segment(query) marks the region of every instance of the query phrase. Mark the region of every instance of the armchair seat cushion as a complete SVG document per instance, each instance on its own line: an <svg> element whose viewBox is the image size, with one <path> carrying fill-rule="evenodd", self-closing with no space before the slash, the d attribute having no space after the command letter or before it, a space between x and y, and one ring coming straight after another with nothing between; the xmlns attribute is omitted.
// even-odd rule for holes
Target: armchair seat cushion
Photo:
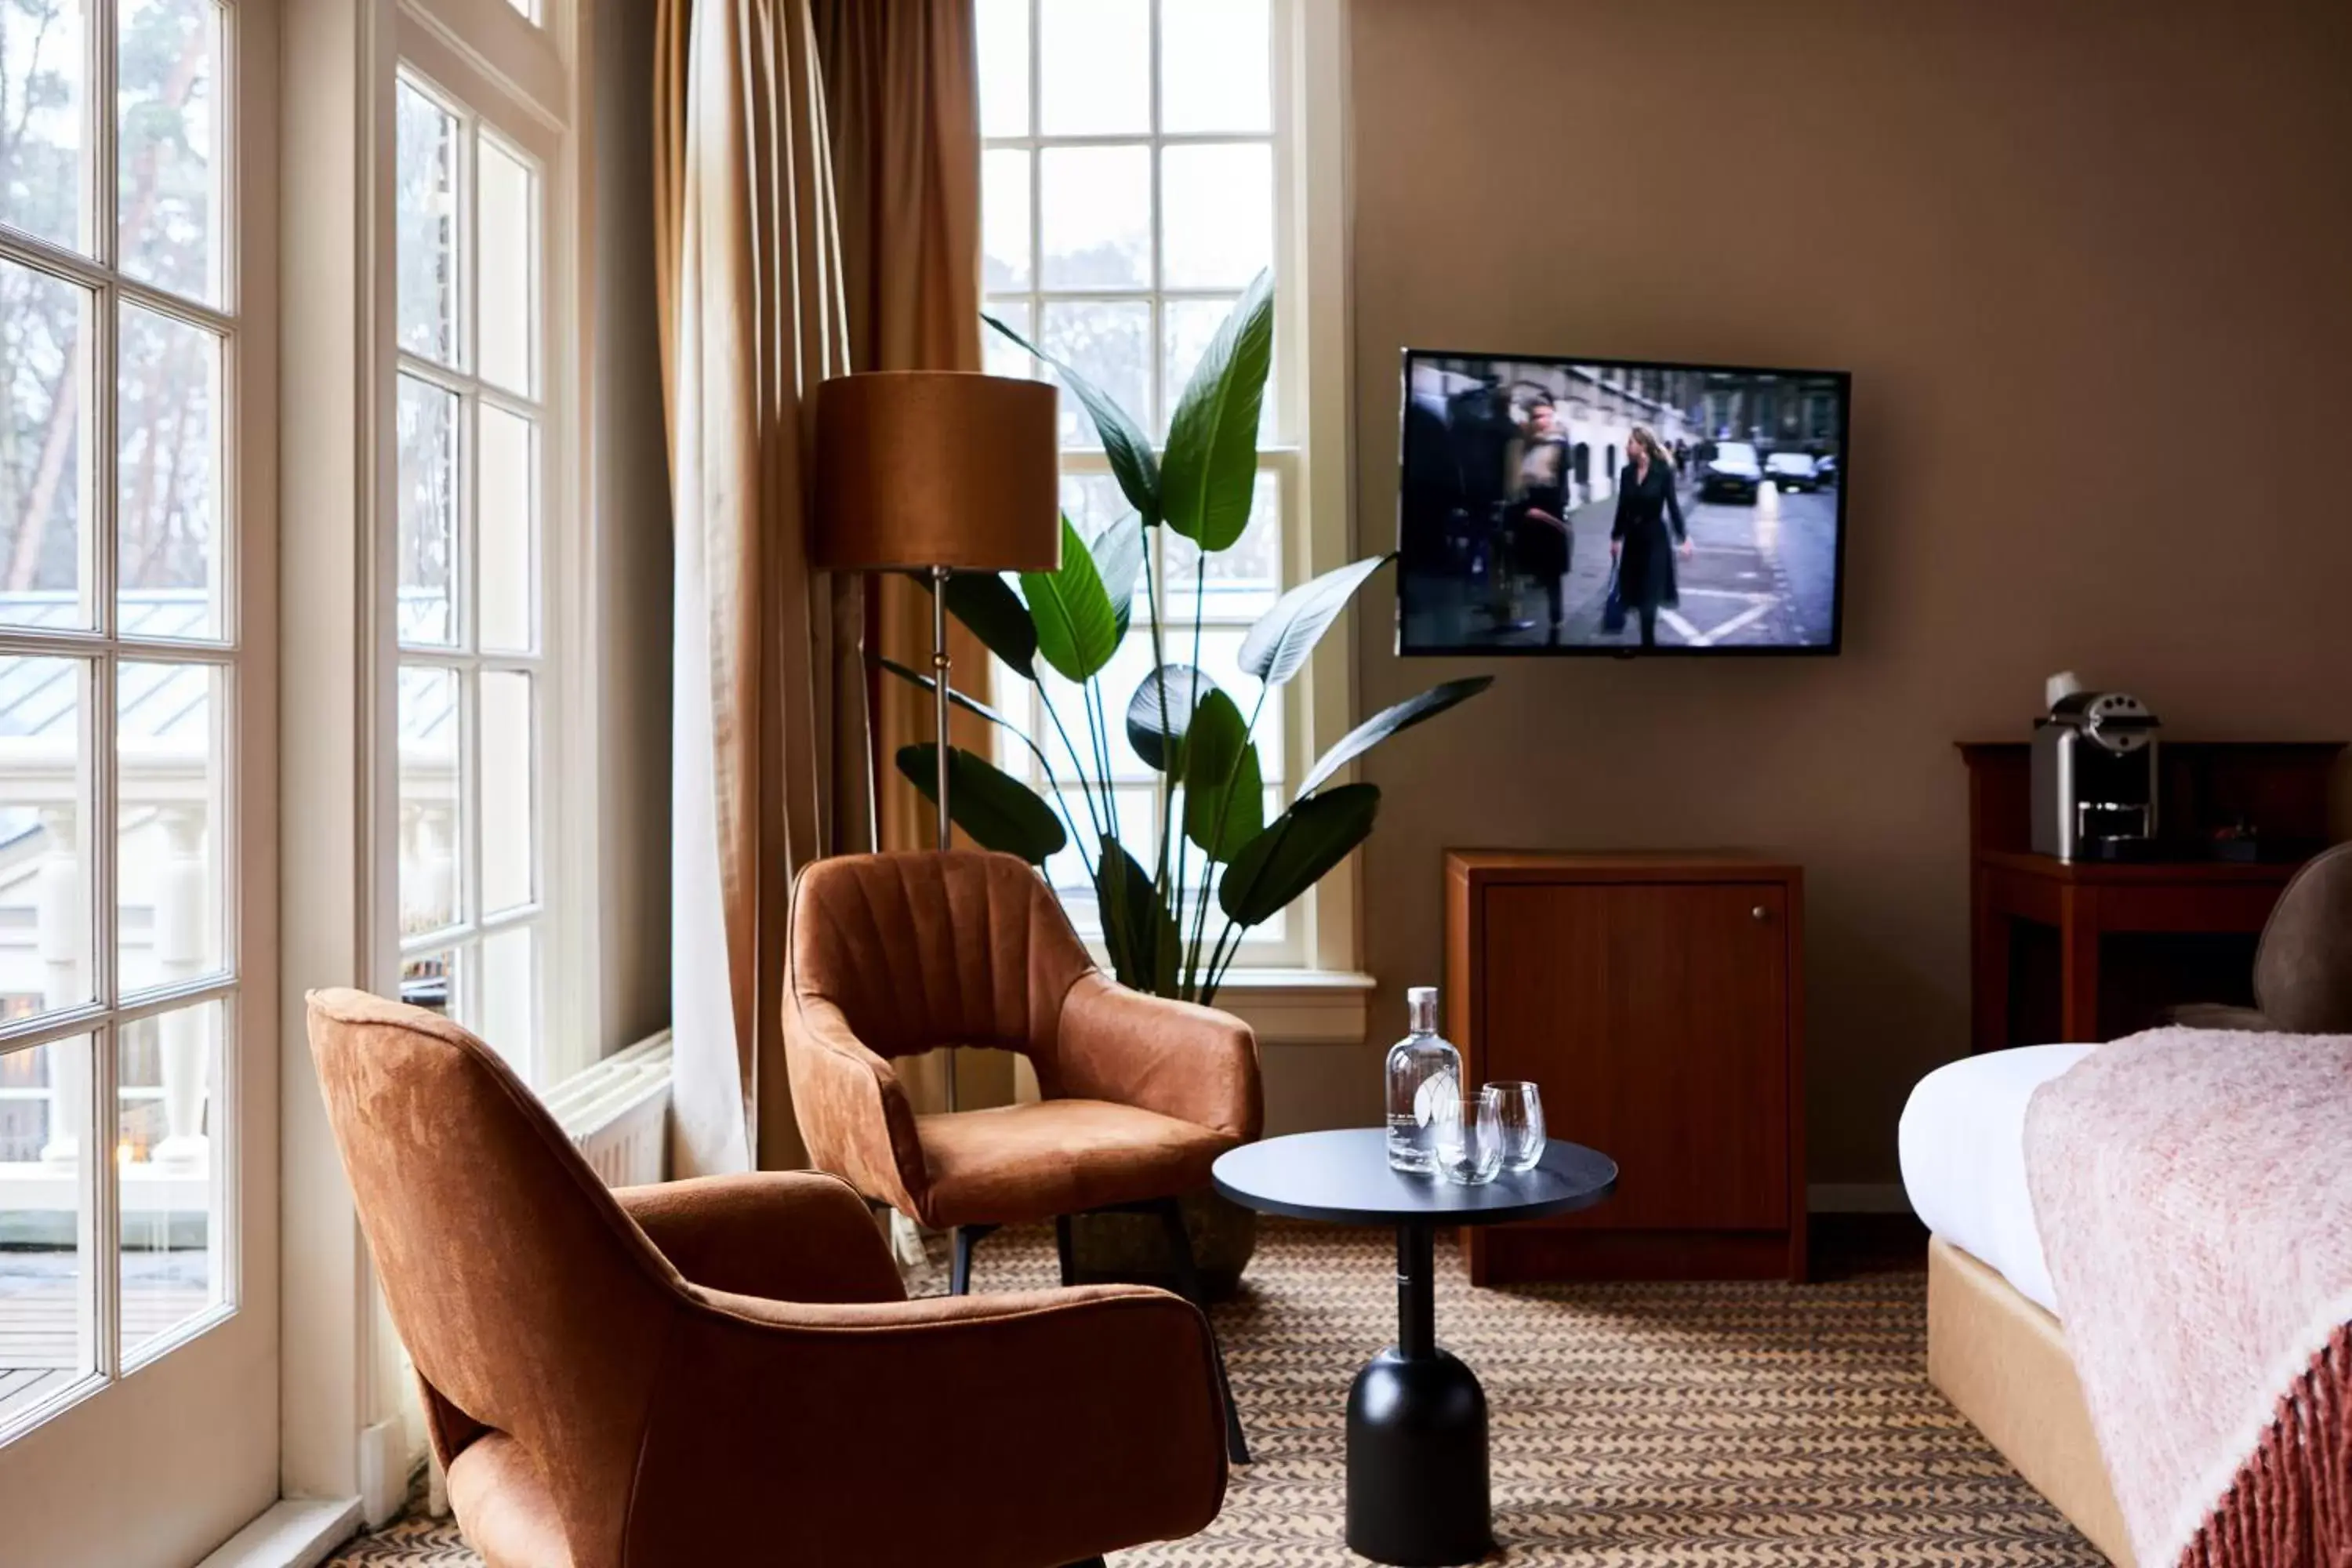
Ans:
<svg viewBox="0 0 2352 1568"><path fill-rule="evenodd" d="M1139 1108L1094 1100L1066 1099L916 1118L928 1175L929 1212L918 1216L933 1226L1009 1223L1165 1196L1208 1184L1212 1163L1236 1141L1201 1125Z"/></svg>

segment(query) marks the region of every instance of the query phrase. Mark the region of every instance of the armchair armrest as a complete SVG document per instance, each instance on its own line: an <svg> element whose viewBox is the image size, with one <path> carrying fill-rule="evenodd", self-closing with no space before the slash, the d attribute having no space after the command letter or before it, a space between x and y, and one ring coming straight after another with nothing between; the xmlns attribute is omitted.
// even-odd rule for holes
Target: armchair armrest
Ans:
<svg viewBox="0 0 2352 1568"><path fill-rule="evenodd" d="M752 1173L616 1189L613 1195L685 1278L700 1287L787 1301L824 1303L903 1300L901 1278L865 1202L849 1184L836 1176L813 1173Z"/></svg>
<svg viewBox="0 0 2352 1568"><path fill-rule="evenodd" d="M1199 1530L1217 1514L1226 1480L1223 1418L1206 1319L1176 1296L1131 1287L1107 1287L869 1306L799 1306L707 1292L683 1324L648 1418L630 1510L629 1562L772 1562L779 1520L772 1506L746 1506L789 1482L792 1557L809 1563L957 1563L960 1568L1044 1568ZM907 1507L909 1483L921 1489L922 1506Z"/></svg>
<svg viewBox="0 0 2352 1568"><path fill-rule="evenodd" d="M919 1213L929 1179L912 1110L892 1065L860 1041L837 1006L823 998L793 994L784 1007L784 1040L787 1069L794 1111L813 1164L845 1178L859 1191L911 1215Z"/></svg>
<svg viewBox="0 0 2352 1568"><path fill-rule="evenodd" d="M1262 1130L1263 1108L1256 1043L1250 1027L1228 1015L1197 1005L1137 993L1091 971L1070 987L1061 1012L1056 1053L1063 1093L1135 1106L1206 1127L1241 1142L1255 1140Z"/></svg>

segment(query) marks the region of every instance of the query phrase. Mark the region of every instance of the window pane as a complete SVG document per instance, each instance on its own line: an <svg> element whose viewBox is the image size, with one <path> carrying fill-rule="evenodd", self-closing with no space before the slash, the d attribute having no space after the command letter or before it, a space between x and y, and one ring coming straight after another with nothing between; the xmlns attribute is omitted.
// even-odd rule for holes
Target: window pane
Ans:
<svg viewBox="0 0 2352 1568"><path fill-rule="evenodd" d="M121 986L125 993L183 981L220 968L219 918L224 894L217 826L224 819L222 669L205 665L123 662L118 669L118 946Z"/></svg>
<svg viewBox="0 0 2352 1568"><path fill-rule="evenodd" d="M401 642L416 645L453 646L458 631L456 604L457 528L458 396L411 375L398 377L396 413L398 448L398 598L395 619Z"/></svg>
<svg viewBox="0 0 2352 1568"><path fill-rule="evenodd" d="M1144 146L1051 148L1040 153L1042 283L1047 289L1139 289L1150 286L1150 152Z"/></svg>
<svg viewBox="0 0 2352 1568"><path fill-rule="evenodd" d="M1135 626L1098 677L1111 722L1110 757L1113 780L1149 783L1159 775L1137 754L1125 733L1124 718L1128 704L1152 668L1148 630ZM1083 749L1087 746L1084 715L1087 711L1082 691L1040 659L1036 664L1040 688ZM1171 632L1166 656L1172 663L1189 660L1189 635L1180 637ZM1098 770L1090 764L1087 770L1089 777L1097 776ZM1048 754L1058 754L1058 742Z"/></svg>
<svg viewBox="0 0 2352 1568"><path fill-rule="evenodd" d="M992 291L1027 289L1030 279L1031 221L1030 153L1015 149L997 149L982 153L983 289Z"/></svg>
<svg viewBox="0 0 2352 1568"><path fill-rule="evenodd" d="M0 8L0 102L6 104L5 142L0 142L0 221L63 246L82 245L83 141L82 104L85 83L85 12L79 0L16 0Z"/></svg>
<svg viewBox="0 0 2352 1568"><path fill-rule="evenodd" d="M1171 146L1162 150L1164 286L1171 288L1242 288L1272 259L1272 152L1265 142Z"/></svg>
<svg viewBox="0 0 2352 1568"><path fill-rule="evenodd" d="M479 646L501 651L527 651L533 647L534 571L536 533L534 433L531 420L486 403L478 407L478 490L475 513L478 535Z"/></svg>
<svg viewBox="0 0 2352 1568"><path fill-rule="evenodd" d="M217 396L222 346L214 332L126 303L121 306L118 359L119 625L126 637L214 637L222 631L218 604L219 511Z"/></svg>
<svg viewBox="0 0 2352 1568"><path fill-rule="evenodd" d="M218 34L215 0L123 0L118 21L119 117L119 252L124 272L194 299L217 295L214 232L215 62Z"/></svg>
<svg viewBox="0 0 2352 1568"><path fill-rule="evenodd" d="M448 363L457 363L457 182L458 120L404 79L396 86L397 163L395 197L398 340L403 349Z"/></svg>
<svg viewBox="0 0 2352 1568"><path fill-rule="evenodd" d="M1150 131L1149 0L1042 0L1040 10L1040 129L1046 135L1085 135Z"/></svg>
<svg viewBox="0 0 2352 1568"><path fill-rule="evenodd" d="M1039 377L1044 374L1042 365L1001 333L982 326L983 368L987 374L1019 378ZM1027 300L987 300L984 310L1020 334L1034 342L1034 321Z"/></svg>
<svg viewBox="0 0 2352 1568"><path fill-rule="evenodd" d="M121 1342L126 1360L224 1300L221 1207L225 1153L220 1072L225 1007L216 1000L126 1024L118 1037L119 1112L116 1153L120 1179Z"/></svg>
<svg viewBox="0 0 2352 1568"><path fill-rule="evenodd" d="M982 133L985 136L1020 136L1029 133L1029 79L1028 0L978 0L975 20Z"/></svg>
<svg viewBox="0 0 2352 1568"><path fill-rule="evenodd" d="M30 927L31 941L0 945L0 1017L81 1005L92 999L90 871L87 843L89 763L84 752L85 713L92 669L87 660L57 658L0 657L0 840L11 863L30 871L6 898L10 916Z"/></svg>
<svg viewBox="0 0 2352 1568"><path fill-rule="evenodd" d="M403 963L398 1000L446 1016L454 1015L457 983L457 960L454 950L415 956Z"/></svg>
<svg viewBox="0 0 2352 1568"><path fill-rule="evenodd" d="M1280 487L1277 475L1262 469L1255 478L1250 520L1236 543L1208 557L1204 614L1211 618L1253 620L1269 607L1281 589ZM1170 531L1165 536L1168 579L1174 604L1189 607L1199 553L1194 544Z"/></svg>
<svg viewBox="0 0 2352 1568"><path fill-rule="evenodd" d="M1158 429L1163 434L1204 351L1233 310L1233 300L1173 300L1163 306L1163 413ZM1262 446L1276 437L1276 380L1270 371L1261 411L1259 439Z"/></svg>
<svg viewBox="0 0 2352 1568"><path fill-rule="evenodd" d="M0 621L50 627L82 627L90 623L80 592L86 576L82 527L91 510L90 480L79 438L86 421L90 300L85 289L10 262L0 261L0 397L5 397L0 431Z"/></svg>
<svg viewBox="0 0 2352 1568"><path fill-rule="evenodd" d="M1069 363L1141 421L1150 417L1147 401L1150 364L1150 306L1145 302L1049 301L1045 307L1039 346ZM1093 424L1075 398L1065 396L1058 401L1063 446L1096 447L1100 444Z"/></svg>
<svg viewBox="0 0 2352 1568"><path fill-rule="evenodd" d="M1271 35L1267 0L1165 0L1161 7L1161 118L1163 130L1173 133L1271 131Z"/></svg>
<svg viewBox="0 0 2352 1568"><path fill-rule="evenodd" d="M532 1078L537 1048L534 933L530 927L518 927L491 935L483 942L480 952L480 996L476 1032L528 1080Z"/></svg>
<svg viewBox="0 0 2352 1568"><path fill-rule="evenodd" d="M83 1204L79 1160L91 1141L91 1043L86 1036L0 1056L0 1164L17 1165L26 1178L0 1184L0 1423L51 1397L91 1373L96 1368L95 1280L89 1263L91 1226Z"/></svg>
<svg viewBox="0 0 2352 1568"><path fill-rule="evenodd" d="M478 245L476 310L478 363L484 379L520 395L532 396L537 389L533 371L537 321L536 287L537 176L530 168L487 135L477 143L478 193L476 230Z"/></svg>
<svg viewBox="0 0 2352 1568"><path fill-rule="evenodd" d="M398 676L399 899L404 937L455 924L459 913L460 818L458 762L462 722L457 675L447 669L403 666Z"/></svg>
<svg viewBox="0 0 2352 1568"><path fill-rule="evenodd" d="M481 677L481 727L480 731L482 899L484 911L493 914L530 901L534 891L533 861L534 743L532 680L529 675L511 671L485 671Z"/></svg>

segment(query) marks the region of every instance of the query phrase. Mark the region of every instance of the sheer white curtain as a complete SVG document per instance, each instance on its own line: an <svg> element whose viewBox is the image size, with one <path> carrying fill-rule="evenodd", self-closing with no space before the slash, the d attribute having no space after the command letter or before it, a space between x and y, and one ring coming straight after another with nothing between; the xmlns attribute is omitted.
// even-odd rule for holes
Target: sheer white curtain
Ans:
<svg viewBox="0 0 2352 1568"><path fill-rule="evenodd" d="M872 816L864 689L857 655L861 586L807 570L803 546L811 401L820 381L849 368L822 78L807 0L661 0L656 68L656 264L677 542L673 871L674 1173L684 1175L803 1163L779 1054L779 1006L791 876L807 859L869 846Z"/></svg>

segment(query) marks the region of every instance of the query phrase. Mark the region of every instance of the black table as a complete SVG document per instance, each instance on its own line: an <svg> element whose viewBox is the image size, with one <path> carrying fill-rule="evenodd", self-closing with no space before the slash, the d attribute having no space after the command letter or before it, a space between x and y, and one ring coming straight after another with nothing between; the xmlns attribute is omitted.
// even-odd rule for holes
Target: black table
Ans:
<svg viewBox="0 0 2352 1568"><path fill-rule="evenodd" d="M1351 1550L1378 1562L1417 1568L1475 1563L1493 1546L1488 1478L1486 1405L1483 1390L1467 1365L1435 1344L1433 1326L1433 1233L1439 1226L1492 1224L1538 1218L1591 1206L1613 1193L1618 1173L1613 1160L1582 1146L1553 1140L1537 1167L1475 1187L1394 1171L1387 1165L1383 1129L1354 1129L1284 1136L1235 1149L1217 1159L1212 1174L1218 1193L1234 1202L1265 1213L1342 1224L1396 1226L1400 1339L1360 1371L1349 1395L1347 1536Z"/></svg>

